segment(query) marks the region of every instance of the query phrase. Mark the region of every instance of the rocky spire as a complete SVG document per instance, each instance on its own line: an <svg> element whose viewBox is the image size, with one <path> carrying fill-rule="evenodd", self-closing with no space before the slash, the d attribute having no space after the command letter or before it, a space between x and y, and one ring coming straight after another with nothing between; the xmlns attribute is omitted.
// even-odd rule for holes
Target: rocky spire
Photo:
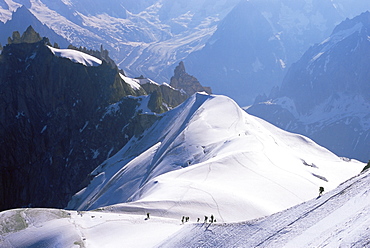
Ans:
<svg viewBox="0 0 370 248"><path fill-rule="evenodd" d="M170 85L175 88L184 90L188 95L191 95L197 92L202 92L204 91L210 94L212 93L211 88L209 87L203 87L195 77L190 75L185 71L185 67L183 61L181 61L174 71L174 76L171 78Z"/></svg>
<svg viewBox="0 0 370 248"><path fill-rule="evenodd" d="M30 43L33 43L38 42L42 40L41 36L35 31L31 25L30 25L22 35L21 37L20 34L18 31L13 32L12 37L13 38L9 37L8 40L8 44Z"/></svg>

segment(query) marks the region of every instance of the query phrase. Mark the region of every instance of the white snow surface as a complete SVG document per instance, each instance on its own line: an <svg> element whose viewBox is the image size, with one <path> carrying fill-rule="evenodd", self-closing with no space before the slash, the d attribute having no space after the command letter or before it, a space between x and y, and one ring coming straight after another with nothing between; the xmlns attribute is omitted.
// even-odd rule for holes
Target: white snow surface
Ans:
<svg viewBox="0 0 370 248"><path fill-rule="evenodd" d="M106 248L119 247L131 247L144 248L151 247L159 243L177 231L182 227L177 220L155 217L146 218L146 214L138 215L126 213L83 212L69 211L54 209L17 209L0 213L0 221L3 227L0 231L0 246L4 248L23 247L36 247L40 248L59 247L67 248L72 247Z"/></svg>
<svg viewBox="0 0 370 248"><path fill-rule="evenodd" d="M208 215L213 214L219 222L238 222L263 217L288 208L317 196L319 187L323 186L327 190L333 189L344 181L360 172L364 164L354 160L342 160L326 149L319 146L309 139L302 136L283 131L258 118L249 115L228 97L202 94L194 95L183 104L163 115L162 119L155 124L140 137L133 138L124 148L92 172L95 177L88 187L77 193L68 205L69 209L90 210L110 206L111 211L148 211L160 217L180 219L184 215L193 220Z"/></svg>
<svg viewBox="0 0 370 248"><path fill-rule="evenodd" d="M287 210L262 219L236 224L199 224L186 226L168 239L163 241L162 244L155 247L175 247L179 248L184 247L188 248L195 247L252 247L285 248L308 247L326 247L330 248L345 247L355 247L360 248L369 247L370 243L369 233L370 217L370 190L369 186L370 180L370 174L367 172L344 183L334 190L320 197L296 206Z"/></svg>
<svg viewBox="0 0 370 248"><path fill-rule="evenodd" d="M85 53L71 49L59 49L48 46L47 46L52 52L55 56L61 57L69 59L74 62L82 64L86 66L98 66L102 64L101 60L95 57Z"/></svg>
<svg viewBox="0 0 370 248"><path fill-rule="evenodd" d="M70 211L54 209L18 209L0 212L0 246L5 248L16 247L111 247L175 247L179 248L204 247L310 247L367 247L370 243L368 234L370 222L369 214L370 204L370 173L366 172L347 181L332 191L326 193L322 196L267 217L250 221L237 223L208 223L191 221L182 224L180 219L167 218L159 217L156 211L147 218L145 210L133 208L124 212L110 212L113 208L108 207L99 211Z"/></svg>
<svg viewBox="0 0 370 248"><path fill-rule="evenodd" d="M140 82L138 79L135 79L127 77L120 73L121 74L119 74L122 79L134 89L137 90L141 89Z"/></svg>

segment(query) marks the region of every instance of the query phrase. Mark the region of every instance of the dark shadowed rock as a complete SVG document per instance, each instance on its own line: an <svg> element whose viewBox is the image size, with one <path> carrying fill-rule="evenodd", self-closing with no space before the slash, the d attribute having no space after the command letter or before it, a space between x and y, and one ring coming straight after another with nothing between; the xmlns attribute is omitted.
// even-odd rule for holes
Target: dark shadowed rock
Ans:
<svg viewBox="0 0 370 248"><path fill-rule="evenodd" d="M64 207L71 196L88 183L88 174L97 166L120 149L134 134L139 135L142 130L134 126L138 121L134 121L139 103L138 98L126 96L138 96L146 93L143 89L135 90L120 78L119 71L104 62L99 66L89 67L73 62L66 58L56 57L45 44L46 39L33 43L16 43L5 46L0 58L0 154L0 210L26 206L45 207ZM22 38L29 41L38 39L31 30ZM146 120L145 127L153 123Z"/></svg>

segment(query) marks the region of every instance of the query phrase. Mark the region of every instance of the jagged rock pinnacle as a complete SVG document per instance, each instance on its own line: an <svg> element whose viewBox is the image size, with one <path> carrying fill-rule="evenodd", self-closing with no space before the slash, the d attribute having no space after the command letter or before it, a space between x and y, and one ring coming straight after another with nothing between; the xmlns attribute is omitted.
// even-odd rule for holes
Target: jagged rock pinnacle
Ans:
<svg viewBox="0 0 370 248"><path fill-rule="evenodd" d="M175 88L184 90L188 95L191 95L197 92L201 92L205 91L207 93L211 94L212 92L210 87L203 87L200 83L195 77L188 74L185 70L185 66L183 62L184 61L181 61L174 71L174 76L171 78L170 85Z"/></svg>
<svg viewBox="0 0 370 248"><path fill-rule="evenodd" d="M18 31L13 32L12 37L11 39L9 36L8 40L9 45L10 44L29 43L33 43L38 42L42 40L41 36L35 31L31 25L30 25L22 35L21 37L20 34Z"/></svg>

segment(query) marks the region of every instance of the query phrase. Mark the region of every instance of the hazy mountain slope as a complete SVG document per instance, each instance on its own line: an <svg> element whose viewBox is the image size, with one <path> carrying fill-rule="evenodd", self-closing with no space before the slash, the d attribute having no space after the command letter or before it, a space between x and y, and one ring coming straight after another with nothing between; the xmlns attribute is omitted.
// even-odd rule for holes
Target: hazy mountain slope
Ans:
<svg viewBox="0 0 370 248"><path fill-rule="evenodd" d="M189 66L189 73L199 78L202 83L218 88L215 92L229 95L243 105L250 104L257 94L268 92L275 85L279 85L286 67L298 59L309 46L329 35L335 24L348 17L352 17L370 8L370 2L363 0L352 2L346 0L324 1L310 1L306 0L292 1L247 1L255 6L244 11L253 14L228 16L229 21L220 23L240 1L211 0L193 1L178 0L124 1L95 1L92 5L90 0L78 1L52 1L48 0L36 1L7 0L7 4L0 5L0 9L4 14L2 21L9 20L12 11L22 4L43 24L73 45L98 49L102 43L114 60L131 76L143 75L160 82L169 80L176 65L190 54L202 49L186 61ZM28 18L17 16L13 21L29 26ZM21 30L12 24L8 24L8 30ZM218 33L208 41L217 29ZM228 88L239 88L233 92ZM248 23L257 23L260 25L249 25ZM229 86L222 88L225 83ZM226 92L220 91L227 88ZM204 68L201 72L198 68Z"/></svg>
<svg viewBox="0 0 370 248"><path fill-rule="evenodd" d="M4 23L11 19L12 15L12 11L13 13L17 8L21 7L21 4L18 3L11 0L0 0L0 21Z"/></svg>
<svg viewBox="0 0 370 248"><path fill-rule="evenodd" d="M114 204L119 204L108 208L118 211L128 211L132 209L141 209L163 217L181 218L182 215L190 216L192 220L213 213L219 222L238 221L255 218L271 214L317 196L319 185L331 190L344 180L360 171L364 164L353 161L345 161L304 137L285 132L259 119L247 114L230 99L223 96L212 96L196 94L174 110L167 113L138 139L132 139L122 150L91 173L95 177L87 188L76 194L67 207L82 210L96 209Z"/></svg>
<svg viewBox="0 0 370 248"><path fill-rule="evenodd" d="M11 19L5 23L0 23L0 41L3 45L7 44L8 37L11 37L13 32L16 31L23 33L30 25L43 37L48 37L52 43L56 42L62 47L68 47L69 43L67 39L57 34L51 29L45 25L38 19L24 6L22 6L15 10L12 14Z"/></svg>
<svg viewBox="0 0 370 248"><path fill-rule="evenodd" d="M366 161L370 158L370 100L369 96L370 88L368 81L370 76L368 67L369 59L370 43L368 39L370 27L370 13L366 12L352 19L343 22L335 28L331 36L322 42L310 48L297 63L293 64L291 68L284 79L281 89L272 93L270 97L253 105L247 111L264 119L286 130L300 133L307 136L341 156L351 157Z"/></svg>
<svg viewBox="0 0 370 248"><path fill-rule="evenodd" d="M297 61L310 46L328 37L336 25L347 17L351 17L355 14L360 14L359 9L363 8L362 12L370 9L370 3L366 1L352 2L353 6L344 9L345 4L338 4L342 1L325 1L317 0L311 1L303 0L291 1L287 0L273 1L266 1L252 0L250 1L242 1L217 26L217 30L202 49L191 54L184 60L187 65L189 73L197 76L200 81L214 89L214 93L227 95L231 97L243 106L252 104L256 96L270 91L275 86L280 85L287 68L293 63Z"/></svg>

